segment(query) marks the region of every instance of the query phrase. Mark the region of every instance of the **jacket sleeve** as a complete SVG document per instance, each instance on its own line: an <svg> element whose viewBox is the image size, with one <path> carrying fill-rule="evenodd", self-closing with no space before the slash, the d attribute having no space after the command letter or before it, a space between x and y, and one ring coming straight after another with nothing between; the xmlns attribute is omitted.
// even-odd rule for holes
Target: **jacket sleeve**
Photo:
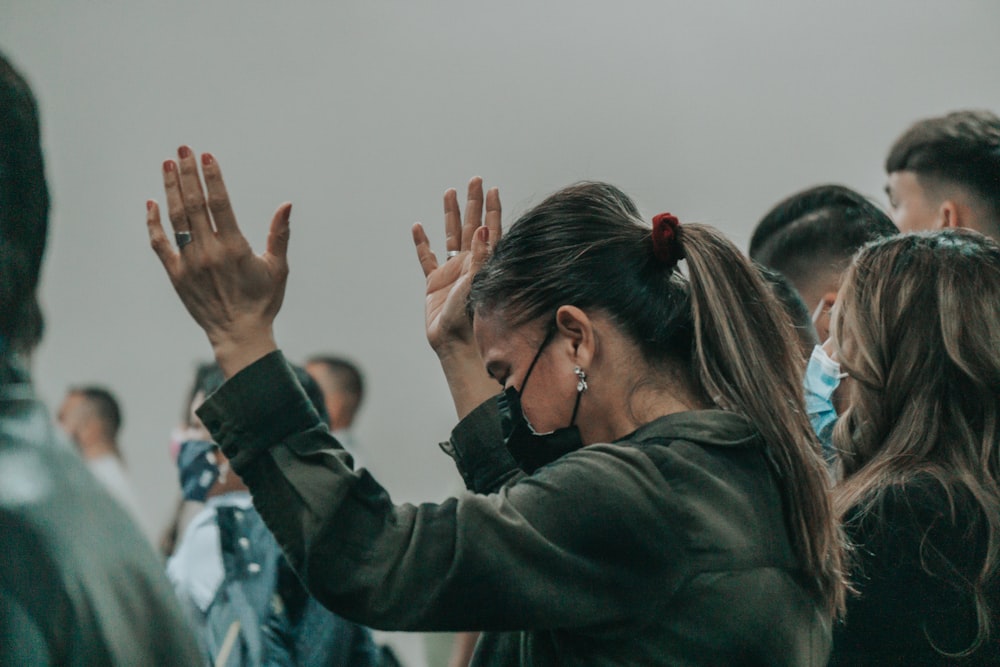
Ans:
<svg viewBox="0 0 1000 667"><path fill-rule="evenodd" d="M528 476L522 476L491 495L464 494L440 504L393 505L387 493L365 470L352 471L350 457L323 426L280 352L274 352L232 377L198 412L252 492L256 506L313 595L336 613L372 627L415 631L506 630L579 627L631 618L644 611L650 585L668 593L677 573L664 563L677 542L670 533L662 476L650 460L635 448L609 445L590 446Z"/></svg>
<svg viewBox="0 0 1000 667"><path fill-rule="evenodd" d="M524 476L514 459L504 445L500 427L497 399L493 397L468 414L454 429L449 440L441 444L442 450L453 458L468 490L474 493L492 493Z"/></svg>

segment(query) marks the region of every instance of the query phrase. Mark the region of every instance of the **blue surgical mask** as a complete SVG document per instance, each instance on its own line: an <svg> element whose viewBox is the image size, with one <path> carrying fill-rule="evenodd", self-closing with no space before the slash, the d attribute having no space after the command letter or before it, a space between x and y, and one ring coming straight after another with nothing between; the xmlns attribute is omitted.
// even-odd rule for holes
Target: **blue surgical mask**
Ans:
<svg viewBox="0 0 1000 667"><path fill-rule="evenodd" d="M804 387L806 410L813 428L822 445L825 458L832 463L836 456L832 443L832 430L838 418L838 415L832 401L833 394L846 374L841 373L840 365L829 356L821 345L816 345L809 360L804 377Z"/></svg>
<svg viewBox="0 0 1000 667"><path fill-rule="evenodd" d="M206 499L209 491L219 478L221 473L217 453L219 449L218 445L210 441L198 440L187 440L181 444L177 460L181 489L185 499L202 502Z"/></svg>
<svg viewBox="0 0 1000 667"><path fill-rule="evenodd" d="M546 433L538 433L524 415L521 405L521 398L529 377L542 352L551 340L555 332L554 326L546 336L531 363L522 383L520 391L512 387L507 388L498 398L498 407L503 438L505 446L518 463L520 468L529 474L566 454L582 447L582 438L575 421L583 390L587 387L581 381L569 426Z"/></svg>

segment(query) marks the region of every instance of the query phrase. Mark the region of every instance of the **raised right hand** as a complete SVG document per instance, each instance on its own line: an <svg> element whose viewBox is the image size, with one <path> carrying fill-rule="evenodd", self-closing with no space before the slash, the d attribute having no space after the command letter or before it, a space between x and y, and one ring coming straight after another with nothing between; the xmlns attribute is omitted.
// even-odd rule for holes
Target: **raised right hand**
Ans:
<svg viewBox="0 0 1000 667"><path fill-rule="evenodd" d="M422 226L418 222L412 229L418 258L426 280L425 318L428 342L439 357L459 419L463 418L476 407L497 393L498 385L487 374L473 336L472 323L466 311L466 302L473 277L489 256L493 244L501 238L501 208L498 190L494 188L487 193L485 199L485 222L482 226L484 201L481 178L476 177L469 182L465 219L463 223L455 190L449 189L444 195L446 249L451 257L439 264Z"/></svg>
<svg viewBox="0 0 1000 667"><path fill-rule="evenodd" d="M485 198L485 223L482 225L484 202L482 179L475 177L469 181L465 217L463 222L455 189L449 189L444 196L446 247L449 257L442 263L438 262L423 228L418 222L413 227L412 232L419 262L426 279L426 293L425 312L427 338L432 348L440 355L447 354L453 347L473 345L472 324L466 313L466 302L472 278L489 256L492 247L501 237L501 205L497 187L490 189Z"/></svg>

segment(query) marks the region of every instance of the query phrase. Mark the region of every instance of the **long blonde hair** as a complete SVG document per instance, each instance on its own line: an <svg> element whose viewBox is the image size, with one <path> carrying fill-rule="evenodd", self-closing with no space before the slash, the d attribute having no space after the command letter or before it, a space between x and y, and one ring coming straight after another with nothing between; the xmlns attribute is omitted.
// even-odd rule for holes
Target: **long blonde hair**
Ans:
<svg viewBox="0 0 1000 667"><path fill-rule="evenodd" d="M938 481L953 509L956 491L964 491L982 511L988 534L986 556L971 587L977 608L978 634L973 644L955 656L973 653L989 636L992 615L985 593L1000 564L1000 464L997 447L1000 430L1000 245L975 232L956 230L931 234L905 235L877 242L863 248L846 274L835 314L834 333L844 369L849 375L849 405L834 431L834 446L839 450L843 480L834 493L834 506L839 518L849 513L862 518L890 491L925 477Z"/></svg>

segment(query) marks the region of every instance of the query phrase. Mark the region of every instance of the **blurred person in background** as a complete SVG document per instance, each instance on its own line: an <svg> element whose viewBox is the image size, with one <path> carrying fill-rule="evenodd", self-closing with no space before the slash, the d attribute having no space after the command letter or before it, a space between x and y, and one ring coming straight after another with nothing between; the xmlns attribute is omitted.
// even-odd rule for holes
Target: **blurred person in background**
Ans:
<svg viewBox="0 0 1000 667"><path fill-rule="evenodd" d="M141 521L138 504L127 474L118 439L122 421L122 413L117 399L108 389L97 386L80 386L71 388L67 393L59 409L57 417L59 426L75 446L90 470L102 484L130 513L137 521Z"/></svg>
<svg viewBox="0 0 1000 667"><path fill-rule="evenodd" d="M328 420L329 428L338 440L355 457L355 467L365 466L364 458L359 456L361 447L352 429L364 398L364 378L359 367L353 362L343 357L331 355L314 355L307 360L304 368L320 387L323 393Z"/></svg>
<svg viewBox="0 0 1000 667"><path fill-rule="evenodd" d="M42 319L36 293L46 238L49 205L35 100L28 85L7 60L0 55L0 639L0 665L185 666L200 664L195 637L148 542L121 506L100 485L75 452L64 444L47 412L33 393L27 361L42 335Z"/></svg>
<svg viewBox="0 0 1000 667"><path fill-rule="evenodd" d="M261 665L282 665L338 667L365 667L377 665L379 658L368 630L334 615L309 596L281 553L280 548L252 505L249 491L195 414L195 409L224 382L219 366L211 364L198 367L190 405L191 423L181 442L177 461L183 496L188 505L201 508L180 531L178 545L167 563L167 573L199 633L208 664L253 667ZM325 415L321 390L301 368L293 369L316 410Z"/></svg>

